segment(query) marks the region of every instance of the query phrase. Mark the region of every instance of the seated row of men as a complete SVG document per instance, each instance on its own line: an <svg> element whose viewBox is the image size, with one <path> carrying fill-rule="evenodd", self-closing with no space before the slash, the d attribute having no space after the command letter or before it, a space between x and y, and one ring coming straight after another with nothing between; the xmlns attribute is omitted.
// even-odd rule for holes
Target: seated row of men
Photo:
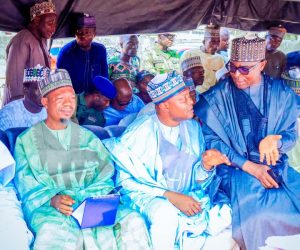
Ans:
<svg viewBox="0 0 300 250"><path fill-rule="evenodd" d="M266 239L271 236L284 236L300 234L300 184L299 179L300 175L288 162L287 152L293 148L297 140L296 121L300 111L300 99L282 80L275 80L261 73L265 65L265 40L254 35L234 39L228 69L231 74L199 97L195 107L191 95L190 83L174 71L156 75L146 87L154 106L154 110L138 117L131 123L121 137L108 139L103 144L94 134L70 121L76 107L76 96L67 70L56 70L37 83L42 97L41 102L47 112L47 118L25 131L17 138L14 155L16 163L3 161L4 167L2 189L7 193L16 167L14 183L21 200L25 221L35 237L33 249L209 249L231 249L236 244L242 249L257 249L265 244ZM81 230L71 215L74 208L86 198L110 193L116 185L121 187L122 201L119 207L116 222L112 227L98 227ZM21 241L8 242L9 236L2 240L6 244L20 244L17 249L26 249L32 237L22 219L22 214L15 195L12 200L4 200L19 212L14 215L10 214L11 230L17 231ZM201 121L202 127L194 118L194 109L197 116ZM115 185L112 177L116 167L117 173ZM8 171L6 166L10 166L12 170ZM4 210L1 216L6 216Z"/></svg>

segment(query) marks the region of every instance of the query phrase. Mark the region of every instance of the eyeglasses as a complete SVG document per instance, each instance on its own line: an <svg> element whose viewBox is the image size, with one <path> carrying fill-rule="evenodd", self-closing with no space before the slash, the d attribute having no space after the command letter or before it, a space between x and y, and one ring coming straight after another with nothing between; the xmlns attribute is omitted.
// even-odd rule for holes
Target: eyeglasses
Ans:
<svg viewBox="0 0 300 250"><path fill-rule="evenodd" d="M133 98L128 102L124 103L120 102L117 98L116 100L119 106L126 106L130 104L133 100Z"/></svg>
<svg viewBox="0 0 300 250"><path fill-rule="evenodd" d="M240 74L244 75L248 75L252 69L253 70L256 67L261 63L261 61L252 66L251 67L243 66L236 67L232 62L228 62L226 65L227 70L231 73L236 73L237 69L240 73Z"/></svg>

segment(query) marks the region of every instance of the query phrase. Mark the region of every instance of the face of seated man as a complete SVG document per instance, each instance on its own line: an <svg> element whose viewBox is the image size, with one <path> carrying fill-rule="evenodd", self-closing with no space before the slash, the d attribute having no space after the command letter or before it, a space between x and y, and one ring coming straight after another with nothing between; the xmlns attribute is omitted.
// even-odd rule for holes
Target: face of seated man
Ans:
<svg viewBox="0 0 300 250"><path fill-rule="evenodd" d="M132 101L133 93L132 89L129 83L126 79L119 79L113 82L117 90L117 94L115 98L112 100L111 105L114 109L121 111L125 109Z"/></svg>
<svg viewBox="0 0 300 250"><path fill-rule="evenodd" d="M192 119L194 115L193 105L193 101L190 95L190 88L186 88L176 95L172 97L166 101L157 105L156 110L157 110L158 116L161 122L168 126L178 126L181 121Z"/></svg>
<svg viewBox="0 0 300 250"><path fill-rule="evenodd" d="M264 61L252 62L246 62L230 61L228 65L228 69L233 80L237 88L241 89L245 89L255 84L261 83L260 82L262 77L261 73L264 68L266 64L266 60L262 60Z"/></svg>
<svg viewBox="0 0 300 250"><path fill-rule="evenodd" d="M52 129L61 129L65 127L66 126L62 126L62 120L69 120L73 114L75 110L76 104L76 100L75 93L73 88L69 86L65 87L62 87L54 90L49 93L44 97L42 99L42 103L45 108L46 108L48 116L46 122L47 125Z"/></svg>

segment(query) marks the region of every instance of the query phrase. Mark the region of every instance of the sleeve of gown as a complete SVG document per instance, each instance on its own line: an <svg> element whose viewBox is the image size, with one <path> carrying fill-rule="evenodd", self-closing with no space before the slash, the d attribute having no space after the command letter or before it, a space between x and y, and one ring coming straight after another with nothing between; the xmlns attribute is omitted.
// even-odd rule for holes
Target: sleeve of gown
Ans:
<svg viewBox="0 0 300 250"><path fill-rule="evenodd" d="M104 78L108 78L108 69L107 54L106 48L103 45L103 50L101 54L102 54L101 59L101 63L100 61L101 67L101 76L106 77Z"/></svg>
<svg viewBox="0 0 300 250"><path fill-rule="evenodd" d="M57 57L57 62L56 64L58 65L56 65L58 69L63 68L65 68L65 64L64 60L65 56L64 57L65 52L64 48L62 48L59 53Z"/></svg>
<svg viewBox="0 0 300 250"><path fill-rule="evenodd" d="M226 145L205 123L204 122L202 127L206 143L208 149L212 149L214 148L218 150L222 153L226 155L230 161L233 167L235 167L242 168L242 167L247 160L247 159L239 154L233 149Z"/></svg>
<svg viewBox="0 0 300 250"><path fill-rule="evenodd" d="M61 191L56 188L49 185L44 185L38 182L31 169L31 165L30 167L28 157L37 159L39 158L33 155L29 156L25 153L23 141L19 138L17 138L15 149L14 157L16 161L16 173L14 181L19 194L22 201L23 209L26 217L29 218L34 210L38 208L47 203L50 205L51 198ZM40 164L38 160L34 164Z"/></svg>
<svg viewBox="0 0 300 250"><path fill-rule="evenodd" d="M10 47L7 56L6 80L6 83L9 95L9 100L12 100L20 98L23 96L23 78L24 70L26 67L26 61L29 57L29 47L30 45L28 43L19 41L15 41Z"/></svg>
<svg viewBox="0 0 300 250"><path fill-rule="evenodd" d="M297 124L295 121L288 129L281 133L280 134L282 137L278 144L280 154L281 153L286 153L293 148L296 143L297 138L297 134L296 129Z"/></svg>
<svg viewBox="0 0 300 250"><path fill-rule="evenodd" d="M279 151L282 155L286 153L293 148L296 143L297 139L297 117L299 116L300 110L300 97L295 94L289 87L285 92L286 92L285 98L286 100L284 108L283 106L282 116L279 121L279 126L277 126L281 128L279 133L282 137L278 144Z"/></svg>

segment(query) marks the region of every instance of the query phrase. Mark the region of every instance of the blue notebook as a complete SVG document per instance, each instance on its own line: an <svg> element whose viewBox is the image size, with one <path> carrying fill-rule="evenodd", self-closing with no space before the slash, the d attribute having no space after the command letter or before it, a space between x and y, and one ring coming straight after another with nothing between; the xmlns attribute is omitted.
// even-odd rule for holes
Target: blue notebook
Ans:
<svg viewBox="0 0 300 250"><path fill-rule="evenodd" d="M94 227L101 226L107 226L115 224L116 215L120 199L120 196L116 194L110 194L112 195L107 195L99 197L91 197L87 198L73 211L72 215L75 219L79 225L81 229Z"/></svg>

